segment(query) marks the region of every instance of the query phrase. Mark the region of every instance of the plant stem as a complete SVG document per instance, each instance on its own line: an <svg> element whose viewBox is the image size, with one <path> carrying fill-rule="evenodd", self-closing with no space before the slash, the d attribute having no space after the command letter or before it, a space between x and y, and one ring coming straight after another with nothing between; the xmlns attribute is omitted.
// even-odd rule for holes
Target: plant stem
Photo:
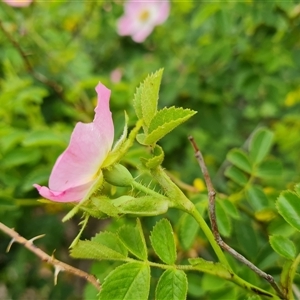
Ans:
<svg viewBox="0 0 300 300"><path fill-rule="evenodd" d="M209 213L212 229L213 234L215 239L219 246L248 267L261 277L268 281L277 293L280 298L284 299L284 295L272 276L268 274L261 270L239 253L223 241L220 235L217 222L215 210L215 199L216 193L214 188L207 168L202 154L193 138L190 135L189 139L194 149L195 155L200 167L204 177L208 192L209 204Z"/></svg>
<svg viewBox="0 0 300 300"><path fill-rule="evenodd" d="M12 240L7 249L7 253L8 252L12 243L16 242L22 245L37 256L43 261L48 263L54 266L55 270L54 279L55 284L56 282L59 271L65 271L79 277L83 278L93 284L96 289L100 292L101 286L99 282L96 277L83 271L58 260L54 258L54 255L50 256L39 248L33 244L33 241L45 235L35 237L29 240L26 239L18 234L17 232L0 222L0 230L12 238Z"/></svg>
<svg viewBox="0 0 300 300"><path fill-rule="evenodd" d="M300 254L298 254L298 255L294 261L293 262L290 268L289 273L289 280L287 290L288 290L287 299L292 300L294 299L293 290L293 282L296 272L297 268L300 263Z"/></svg>
<svg viewBox="0 0 300 300"><path fill-rule="evenodd" d="M222 264L226 266L231 270L231 268L223 252L220 247L216 241L212 232L207 224L195 206L194 206L192 210L189 212L188 213L192 216L193 216L199 225L201 229L204 233L211 245L219 260Z"/></svg>

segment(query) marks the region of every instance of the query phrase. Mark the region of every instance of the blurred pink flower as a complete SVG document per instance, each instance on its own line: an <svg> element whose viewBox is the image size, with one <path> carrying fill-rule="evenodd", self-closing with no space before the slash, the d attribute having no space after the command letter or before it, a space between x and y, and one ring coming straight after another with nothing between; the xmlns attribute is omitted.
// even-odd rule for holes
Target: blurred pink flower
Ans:
<svg viewBox="0 0 300 300"><path fill-rule="evenodd" d="M168 0L155 0L157 1L149 0L148 1L142 0L128 0L124 6L125 13L118 21L117 28L118 26L118 34L122 36L126 35L130 35L135 42L143 42L147 37L153 30L155 26L163 23L167 18L169 14L170 6Z"/></svg>
<svg viewBox="0 0 300 300"><path fill-rule="evenodd" d="M120 82L121 79L123 74L122 75L122 70L119 68L117 68L113 70L110 74L110 78L113 83L117 83Z"/></svg>
<svg viewBox="0 0 300 300"><path fill-rule="evenodd" d="M95 181L100 171L100 167L111 149L114 137L114 130L112 116L109 107L110 90L100 83L95 87L98 95L98 103L95 109L95 116L93 122L85 124L81 122L77 123L72 133L68 147L58 158L52 170L49 180L49 188L35 184L34 185L42 197L58 202L78 202L84 198Z"/></svg>
<svg viewBox="0 0 300 300"><path fill-rule="evenodd" d="M3 2L4 2L11 6L16 7L24 7L29 6L32 2L34 0L3 0Z"/></svg>

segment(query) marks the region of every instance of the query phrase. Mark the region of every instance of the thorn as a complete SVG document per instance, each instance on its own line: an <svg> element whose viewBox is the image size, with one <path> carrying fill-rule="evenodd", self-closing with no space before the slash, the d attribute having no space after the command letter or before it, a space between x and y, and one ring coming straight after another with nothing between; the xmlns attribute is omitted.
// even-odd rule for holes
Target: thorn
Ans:
<svg viewBox="0 0 300 300"><path fill-rule="evenodd" d="M34 241L41 238L45 236L45 234L41 234L43 235L38 235L38 236L31 238L33 239L27 240L33 244L33 240Z"/></svg>
<svg viewBox="0 0 300 300"><path fill-rule="evenodd" d="M54 278L54 285L58 284L57 283L57 279L59 272L64 271L64 269L59 266L55 265Z"/></svg>
<svg viewBox="0 0 300 300"><path fill-rule="evenodd" d="M15 241L14 237L9 243L6 249L6 253L8 253L10 250L12 245Z"/></svg>

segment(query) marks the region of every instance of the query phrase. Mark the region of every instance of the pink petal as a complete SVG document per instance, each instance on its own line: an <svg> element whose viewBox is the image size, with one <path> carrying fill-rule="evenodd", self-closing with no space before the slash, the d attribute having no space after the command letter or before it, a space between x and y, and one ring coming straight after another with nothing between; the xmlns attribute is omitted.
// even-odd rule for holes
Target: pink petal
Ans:
<svg viewBox="0 0 300 300"><path fill-rule="evenodd" d="M140 43L144 41L150 34L153 30L154 28L155 27L147 24L147 26L142 26L139 30L132 34L132 39L136 42Z"/></svg>
<svg viewBox="0 0 300 300"><path fill-rule="evenodd" d="M41 196L50 200L52 200L56 202L78 202L83 199L91 187L94 182L95 181L93 181L83 185L68 189L64 191L60 192L56 192L49 189L47 187L36 184L33 185L38 191Z"/></svg>
<svg viewBox="0 0 300 300"><path fill-rule="evenodd" d="M159 4L158 13L157 15L155 24L157 25L161 24L165 22L169 15L170 7L170 5L168 1L163 1L165 2L156 3Z"/></svg>
<svg viewBox="0 0 300 300"><path fill-rule="evenodd" d="M3 0L3 2L4 2L11 6L16 7L25 7L30 5L32 1L33 0Z"/></svg>
<svg viewBox="0 0 300 300"><path fill-rule="evenodd" d="M95 117L92 123L85 124L80 122L76 124L71 136L70 142L67 148L58 158L52 170L49 180L49 188L43 187L39 189L41 195L51 200L64 202L64 200L54 200L57 199L68 199L65 201L72 201L71 196L74 197L73 201L80 201L82 198L82 194L85 194L96 177L101 166L112 146L114 135L114 130L112 117L109 108L109 103L110 91L103 85L99 83L96 89L98 96L98 104L95 110Z"/></svg>

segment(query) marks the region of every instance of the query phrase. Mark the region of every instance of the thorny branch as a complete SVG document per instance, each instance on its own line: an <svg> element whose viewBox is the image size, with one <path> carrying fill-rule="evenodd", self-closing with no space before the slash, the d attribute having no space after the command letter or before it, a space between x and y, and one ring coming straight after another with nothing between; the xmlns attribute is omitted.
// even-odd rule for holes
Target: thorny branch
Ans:
<svg viewBox="0 0 300 300"><path fill-rule="evenodd" d="M5 28L0 19L0 29L4 34L9 41L18 52L20 56L21 56L25 66L26 70L37 80L53 89L60 98L63 99L63 90L61 86L55 82L47 78L42 74L35 71L31 64L27 54L26 54L18 43L9 33Z"/></svg>
<svg viewBox="0 0 300 300"><path fill-rule="evenodd" d="M9 251L12 244L16 242L22 245L37 256L43 261L48 263L54 266L55 270L54 275L54 282L56 285L57 276L60 271L64 271L75 275L76 276L83 278L92 284L99 292L101 288L101 285L96 277L81 270L69 265L54 258L54 256L49 255L33 244L33 241L44 236L45 235L40 235L29 240L28 240L21 236L14 230L8 227L0 222L0 230L12 238L12 239L7 248L7 252Z"/></svg>
<svg viewBox="0 0 300 300"><path fill-rule="evenodd" d="M207 187L209 200L209 215L213 233L216 241L220 247L230 253L234 257L241 262L247 266L257 274L261 277L268 281L277 293L280 298L284 300L284 296L282 292L272 276L268 274L261 270L248 260L242 255L232 248L222 240L218 228L215 210L215 200L216 192L214 188L207 168L202 154L197 145L193 137L189 135L189 139L194 149L195 155L200 167L204 177L205 182Z"/></svg>

